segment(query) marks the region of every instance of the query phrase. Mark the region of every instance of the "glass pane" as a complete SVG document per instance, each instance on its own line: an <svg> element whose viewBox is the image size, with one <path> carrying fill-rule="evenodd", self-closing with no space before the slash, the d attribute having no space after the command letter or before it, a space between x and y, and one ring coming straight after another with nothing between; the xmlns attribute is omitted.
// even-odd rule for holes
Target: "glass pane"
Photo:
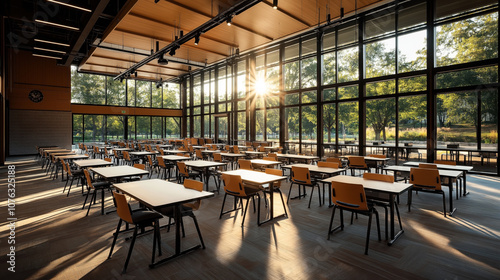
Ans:
<svg viewBox="0 0 500 280"><path fill-rule="evenodd" d="M207 71L205 72L204 73L203 92L203 100L204 104L209 104L210 102L210 73L211 72Z"/></svg>
<svg viewBox="0 0 500 280"><path fill-rule="evenodd" d="M193 110L193 115L200 115L201 113L201 107L194 107Z"/></svg>
<svg viewBox="0 0 500 280"><path fill-rule="evenodd" d="M275 109L268 109L267 112L267 127L266 131L267 137L267 141L269 141L278 142L279 140L279 109L277 108Z"/></svg>
<svg viewBox="0 0 500 280"><path fill-rule="evenodd" d="M368 78L389 75L395 73L395 38L390 38L385 40L374 42L375 43L366 44L365 48L366 62L366 77Z"/></svg>
<svg viewBox="0 0 500 280"><path fill-rule="evenodd" d="M389 98L385 99L370 100L366 102L366 137L367 145L369 141L376 141L380 140L385 141L395 141L395 122L396 118L395 111L395 98Z"/></svg>
<svg viewBox="0 0 500 280"><path fill-rule="evenodd" d="M268 96L266 99L266 106L267 108L272 107L278 107L279 105L279 96Z"/></svg>
<svg viewBox="0 0 500 280"><path fill-rule="evenodd" d="M211 91L210 99L210 103L215 103L216 92L215 91L215 70L213 70L211 71L210 86L210 93Z"/></svg>
<svg viewBox="0 0 500 280"><path fill-rule="evenodd" d="M237 135L238 140L246 140L246 112L238 112L237 117L237 131L238 137Z"/></svg>
<svg viewBox="0 0 500 280"><path fill-rule="evenodd" d="M162 131L162 117L152 117L152 139L158 139L163 138Z"/></svg>
<svg viewBox="0 0 500 280"><path fill-rule="evenodd" d="M334 31L326 34L324 34L322 42L323 44L323 51L329 50L335 48L335 33Z"/></svg>
<svg viewBox="0 0 500 280"><path fill-rule="evenodd" d="M237 66L237 73L238 75L246 73L246 60L240 60L242 61L238 61Z"/></svg>
<svg viewBox="0 0 500 280"><path fill-rule="evenodd" d="M76 67L71 67L71 103L105 105L105 76L99 75L95 75L80 73L77 72Z"/></svg>
<svg viewBox="0 0 500 280"><path fill-rule="evenodd" d="M152 88L152 107L155 108L162 108L162 87L154 86Z"/></svg>
<svg viewBox="0 0 500 280"><path fill-rule="evenodd" d="M335 83L336 73L335 56L335 52L330 52L332 53L327 53L322 56L323 64L323 85L333 84Z"/></svg>
<svg viewBox="0 0 500 280"><path fill-rule="evenodd" d="M193 106L199 106L201 103L201 79L200 75L198 75L194 77L193 90Z"/></svg>
<svg viewBox="0 0 500 280"><path fill-rule="evenodd" d="M312 92L306 92L302 93L301 103L303 104L310 103L316 103L317 101L317 95L315 91L310 91Z"/></svg>
<svg viewBox="0 0 500 280"><path fill-rule="evenodd" d="M128 129L128 140L134 140L136 139L135 132L136 125L135 122L135 117L133 116L129 116L128 119L128 125L127 123Z"/></svg>
<svg viewBox="0 0 500 280"><path fill-rule="evenodd" d="M498 141L498 91L485 91L481 93L481 137L482 149L496 149Z"/></svg>
<svg viewBox="0 0 500 280"><path fill-rule="evenodd" d="M299 44L296 44L292 45L285 47L285 61L287 61L298 57L299 55Z"/></svg>
<svg viewBox="0 0 500 280"><path fill-rule="evenodd" d="M338 93L339 99L346 99L357 98L359 94L359 88L356 84L355 86L351 86L341 87L338 88Z"/></svg>
<svg viewBox="0 0 500 280"><path fill-rule="evenodd" d="M293 93L295 94L289 94L285 95L285 105L294 105L299 104L299 94L297 93Z"/></svg>
<svg viewBox="0 0 500 280"><path fill-rule="evenodd" d="M346 143L346 141L350 141L355 144L359 137L359 115L358 102L348 102L346 103L339 103L338 108L339 111L338 114L339 121L338 122L339 127L338 128L339 139L342 143Z"/></svg>
<svg viewBox="0 0 500 280"><path fill-rule="evenodd" d="M284 88L286 91L291 90L298 89L299 87L299 62L291 62L293 63L288 63L284 65Z"/></svg>
<svg viewBox="0 0 500 280"><path fill-rule="evenodd" d="M298 141L300 132L299 129L299 108L297 107L288 107L290 108L285 108L285 119L286 121L285 126L285 136L287 141Z"/></svg>
<svg viewBox="0 0 500 280"><path fill-rule="evenodd" d="M78 114L74 114L73 117L73 138L72 142L73 144L80 143L84 141L83 136L83 115Z"/></svg>
<svg viewBox="0 0 500 280"><path fill-rule="evenodd" d="M323 120L322 118L323 126L323 141L326 143L333 143L335 142L336 120L336 113L335 104L324 104L323 107Z"/></svg>
<svg viewBox="0 0 500 280"><path fill-rule="evenodd" d="M479 16L439 26L436 27L436 62L437 66L443 66L489 59L498 57L498 15L494 13Z"/></svg>
<svg viewBox="0 0 500 280"><path fill-rule="evenodd" d="M186 82L186 88L184 89L186 96L186 103L185 108L190 107L191 99L191 94L190 79L187 79Z"/></svg>
<svg viewBox="0 0 500 280"><path fill-rule="evenodd" d="M459 14L463 12L471 11L488 5L497 4L497 0L483 0L479 1L459 0L436 0L436 19L450 16Z"/></svg>
<svg viewBox="0 0 500 280"><path fill-rule="evenodd" d="M477 138L476 135L478 120L477 92L462 92L458 93L442 94L437 96L437 133L438 149L441 145L454 144L458 144L461 146L471 146L476 147Z"/></svg>
<svg viewBox="0 0 500 280"><path fill-rule="evenodd" d="M425 91L427 88L427 83L426 76L415 76L417 77L412 77L399 79L399 84L398 82L399 89L399 93L414 92L421 91Z"/></svg>
<svg viewBox="0 0 500 280"><path fill-rule="evenodd" d="M204 106L204 114L209 114L210 112L210 106L206 105L208 106Z"/></svg>
<svg viewBox="0 0 500 280"><path fill-rule="evenodd" d="M342 50L337 52L338 66L337 64L338 70L338 83L359 80L359 73L358 71L359 67L358 47L354 47Z"/></svg>
<svg viewBox="0 0 500 280"><path fill-rule="evenodd" d="M121 82L118 80L114 81L112 77L107 77L107 105L118 106L125 106L126 104L126 87L125 83Z"/></svg>
<svg viewBox="0 0 500 280"><path fill-rule="evenodd" d="M237 110L246 110L246 101L238 101L237 108Z"/></svg>
<svg viewBox="0 0 500 280"><path fill-rule="evenodd" d="M273 64L277 64L279 61L279 50L275 50L277 51L268 52L266 55L266 62L268 66Z"/></svg>
<svg viewBox="0 0 500 280"><path fill-rule="evenodd" d="M302 106L302 126L301 130L302 138L302 143L317 143L317 106Z"/></svg>
<svg viewBox="0 0 500 280"><path fill-rule="evenodd" d="M463 70L451 72L441 73L437 74L436 84L438 89L466 86L487 84L492 83L498 83L498 66L492 66L490 67L480 68Z"/></svg>
<svg viewBox="0 0 500 280"><path fill-rule="evenodd" d="M317 42L316 38L315 38L305 41L302 42L302 54L300 55L305 56L311 54L316 53L317 45L316 41Z"/></svg>
<svg viewBox="0 0 500 280"><path fill-rule="evenodd" d="M218 112L226 112L227 109L226 104L227 103L221 103L223 104L219 104L218 108Z"/></svg>
<svg viewBox="0 0 500 280"><path fill-rule="evenodd" d="M194 116L193 119L193 137L201 137L201 116Z"/></svg>
<svg viewBox="0 0 500 280"><path fill-rule="evenodd" d="M165 137L168 138L180 138L181 124L181 118L179 117L166 117L165 120Z"/></svg>
<svg viewBox="0 0 500 280"><path fill-rule="evenodd" d="M137 139L150 139L151 135L151 117L147 116L138 116L136 117L137 125Z"/></svg>
<svg viewBox="0 0 500 280"><path fill-rule="evenodd" d="M331 101L336 99L336 92L335 88L331 88L333 89L325 89L323 92L323 101Z"/></svg>
<svg viewBox="0 0 500 280"><path fill-rule="evenodd" d="M270 93L278 93L279 91L279 66L274 66L276 67L271 67L267 68L266 77L267 75L266 80L265 82L267 86L267 91Z"/></svg>
<svg viewBox="0 0 500 280"><path fill-rule="evenodd" d="M339 47L345 45L359 41L358 40L358 28L357 24L352 26L342 29L338 31L338 42L337 44Z"/></svg>
<svg viewBox="0 0 500 280"><path fill-rule="evenodd" d="M127 106L135 107L136 106L135 97L136 90L135 85L135 80L127 80Z"/></svg>
<svg viewBox="0 0 500 280"><path fill-rule="evenodd" d="M210 115L205 115L204 118L204 137L210 137Z"/></svg>
<svg viewBox="0 0 500 280"><path fill-rule="evenodd" d="M225 76L226 72L225 73L225 68L221 69L219 69L218 84L218 100L221 101L225 101L226 99L226 80Z"/></svg>
<svg viewBox="0 0 500 280"><path fill-rule="evenodd" d="M258 108L264 108L265 104L265 97L259 95L255 97L255 107Z"/></svg>
<svg viewBox="0 0 500 280"><path fill-rule="evenodd" d="M104 120L104 116L102 115L84 115L84 130L85 134L84 136L85 142L104 142L105 128Z"/></svg>
<svg viewBox="0 0 500 280"><path fill-rule="evenodd" d="M125 127L125 116L107 116L107 140L120 140L125 138L124 125Z"/></svg>
<svg viewBox="0 0 500 280"><path fill-rule="evenodd" d="M426 34L426 30L420 31L404 35L398 37L398 69L399 73L408 72L426 69L427 65L426 54L426 43L427 39Z"/></svg>
<svg viewBox="0 0 500 280"><path fill-rule="evenodd" d="M264 68L265 64L265 55L264 54L256 56L256 68L257 70L262 69Z"/></svg>
<svg viewBox="0 0 500 280"><path fill-rule="evenodd" d="M217 118L218 126L218 139L222 141L222 142L226 142L228 139L228 122L227 117L219 117Z"/></svg>
<svg viewBox="0 0 500 280"><path fill-rule="evenodd" d="M425 95L417 95L419 96L403 97L399 98L399 139L400 143L412 143L417 148L423 148L418 152L424 153L426 148L427 126L427 103ZM409 156L412 156L410 152Z"/></svg>
<svg viewBox="0 0 500 280"><path fill-rule="evenodd" d="M241 75L237 76L237 98L245 98L246 96L246 75Z"/></svg>
<svg viewBox="0 0 500 280"><path fill-rule="evenodd" d="M386 81L376 82L366 84L366 96L370 97L371 96L378 96L382 95L395 94L395 80L390 80Z"/></svg>
<svg viewBox="0 0 500 280"><path fill-rule="evenodd" d="M398 30L402 30L420 25L425 25L426 21L426 2L415 5L413 5L409 7L405 7L405 5L400 5L398 12Z"/></svg>
<svg viewBox="0 0 500 280"><path fill-rule="evenodd" d="M395 28L395 14L393 13L388 14L384 11L385 14L381 15L376 15L375 18L365 21L365 40L370 38L387 34L394 32Z"/></svg>
<svg viewBox="0 0 500 280"><path fill-rule="evenodd" d="M151 107L151 82L147 81L136 81L136 86L137 90L136 97L136 106L139 107Z"/></svg>
<svg viewBox="0 0 500 280"><path fill-rule="evenodd" d="M302 88L306 88L315 87L317 84L317 61L316 57L310 57L312 58L305 59L300 62L302 63L301 70L302 70L301 77L301 84Z"/></svg>
<svg viewBox="0 0 500 280"><path fill-rule="evenodd" d="M256 113L256 140L259 141L263 141L264 139L264 133L265 128L264 119L264 110L257 110Z"/></svg>
<svg viewBox="0 0 500 280"><path fill-rule="evenodd" d="M166 84L166 85L163 89L163 108L177 109L180 108L180 88L179 84Z"/></svg>

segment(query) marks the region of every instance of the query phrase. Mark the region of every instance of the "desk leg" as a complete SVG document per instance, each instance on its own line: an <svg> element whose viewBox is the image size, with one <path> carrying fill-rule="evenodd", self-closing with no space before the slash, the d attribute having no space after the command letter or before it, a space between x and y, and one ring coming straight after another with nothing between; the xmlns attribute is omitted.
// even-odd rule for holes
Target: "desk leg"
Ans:
<svg viewBox="0 0 500 280"><path fill-rule="evenodd" d="M258 226L271 221L274 219L274 182L271 182L270 185L270 206L270 212L269 219L262 221L258 224ZM285 213L278 216L277 217L285 216L286 211L285 209Z"/></svg>
<svg viewBox="0 0 500 280"><path fill-rule="evenodd" d="M390 238L391 238L388 242L388 244L389 246L393 244L399 237L404 231L402 228L396 233L395 232L394 211L395 207L394 206L395 202L394 197L395 196L394 194L390 194L389 198L390 204Z"/></svg>
<svg viewBox="0 0 500 280"><path fill-rule="evenodd" d="M456 210L457 209L453 207L453 197L452 193L453 187L453 182L452 178L449 178L449 184L448 182L449 192L449 197L450 211L449 215L452 216ZM458 185L458 181L457 179L457 183Z"/></svg>
<svg viewBox="0 0 500 280"><path fill-rule="evenodd" d="M467 183L466 178L467 172L465 171L463 171L463 196L465 196L469 194L469 191L468 193L466 187Z"/></svg>

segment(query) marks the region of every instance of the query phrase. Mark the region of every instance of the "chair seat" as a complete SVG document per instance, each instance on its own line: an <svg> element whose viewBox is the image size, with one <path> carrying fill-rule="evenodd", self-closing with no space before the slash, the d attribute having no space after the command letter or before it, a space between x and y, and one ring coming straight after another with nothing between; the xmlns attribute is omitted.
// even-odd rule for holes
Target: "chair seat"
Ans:
<svg viewBox="0 0 500 280"><path fill-rule="evenodd" d="M94 182L93 184L94 188L99 189L107 188L111 187L111 183L110 182L102 181L100 182Z"/></svg>
<svg viewBox="0 0 500 280"><path fill-rule="evenodd" d="M131 215L134 223L145 223L152 222L158 219L162 218L162 215L158 213L149 210L137 209L139 210L132 211Z"/></svg>

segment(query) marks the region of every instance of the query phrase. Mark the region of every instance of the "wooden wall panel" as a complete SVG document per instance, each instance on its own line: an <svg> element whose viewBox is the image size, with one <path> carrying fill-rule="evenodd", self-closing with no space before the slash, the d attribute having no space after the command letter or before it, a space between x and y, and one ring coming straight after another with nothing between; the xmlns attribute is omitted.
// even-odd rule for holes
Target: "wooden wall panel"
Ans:
<svg viewBox="0 0 500 280"><path fill-rule="evenodd" d="M35 146L52 145L56 145L67 148L71 148L72 140L72 116L71 112L44 111L26 110L9 110L9 155L24 155L36 153Z"/></svg>
<svg viewBox="0 0 500 280"><path fill-rule="evenodd" d="M84 105L72 104L71 109L72 113L77 114L93 114L116 115L128 115L132 116L136 115L139 116L143 115L152 116L171 116L182 117L182 109L165 109L143 108L117 107L107 106Z"/></svg>

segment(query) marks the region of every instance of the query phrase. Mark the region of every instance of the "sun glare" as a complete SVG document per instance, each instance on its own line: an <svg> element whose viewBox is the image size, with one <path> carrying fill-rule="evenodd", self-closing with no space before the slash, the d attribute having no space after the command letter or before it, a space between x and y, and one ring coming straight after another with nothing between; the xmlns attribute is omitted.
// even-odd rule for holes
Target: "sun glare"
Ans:
<svg viewBox="0 0 500 280"><path fill-rule="evenodd" d="M260 96L264 96L267 92L267 85L264 79L262 79L260 78L256 80L255 85L255 90L256 94Z"/></svg>

